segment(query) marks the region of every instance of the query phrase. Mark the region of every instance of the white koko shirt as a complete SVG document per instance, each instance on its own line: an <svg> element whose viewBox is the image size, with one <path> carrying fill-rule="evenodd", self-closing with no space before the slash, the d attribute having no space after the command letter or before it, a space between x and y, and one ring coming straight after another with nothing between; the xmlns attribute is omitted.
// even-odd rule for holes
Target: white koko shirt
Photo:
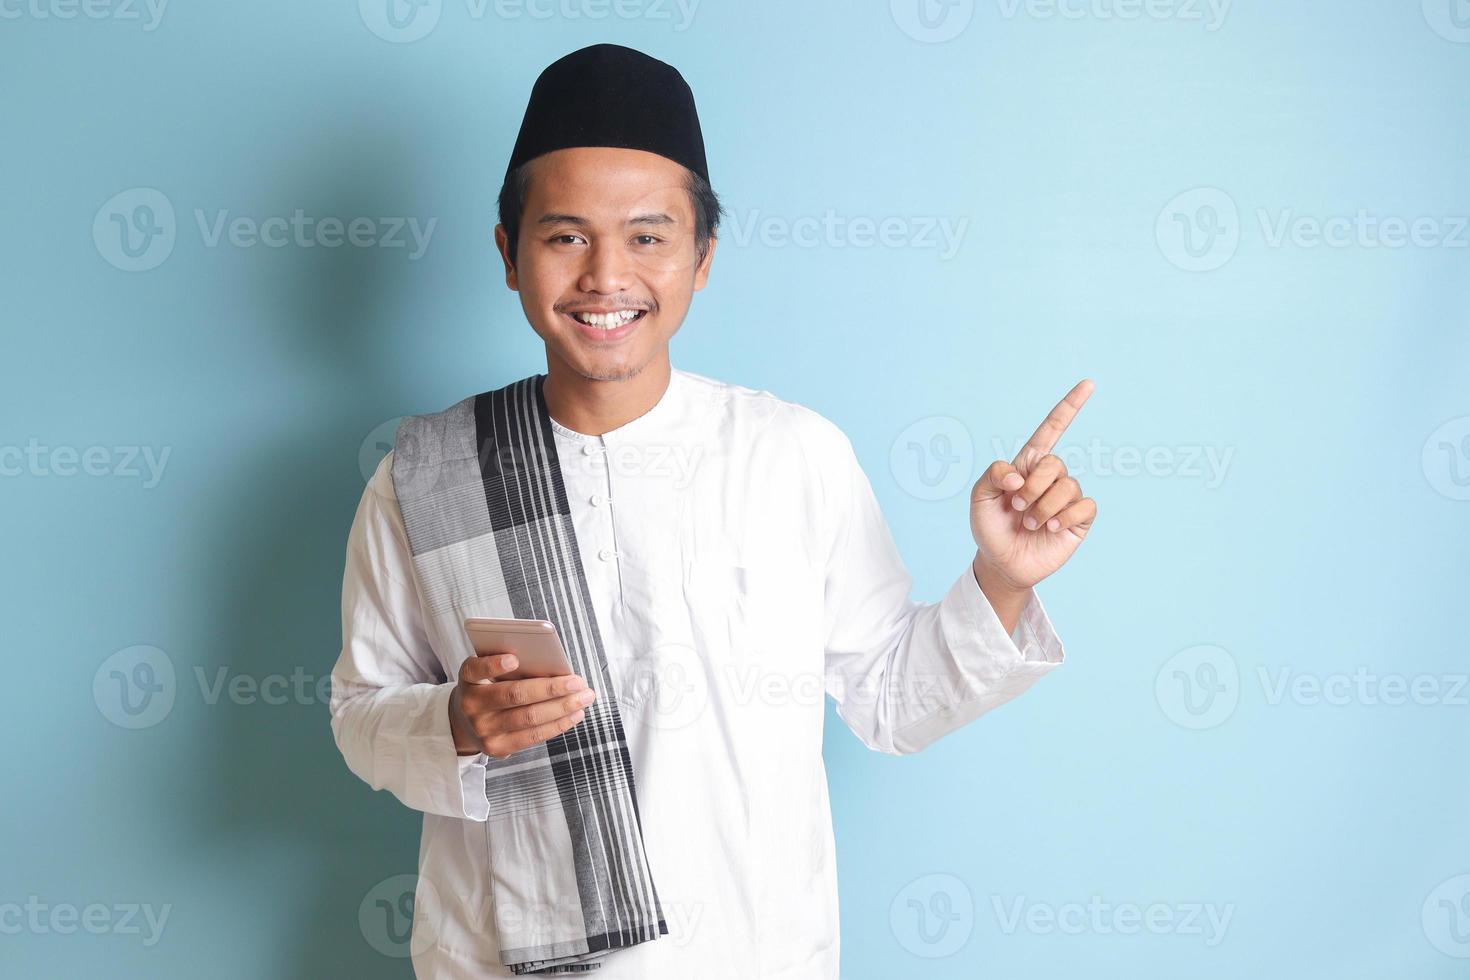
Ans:
<svg viewBox="0 0 1470 980"><path fill-rule="evenodd" d="M967 564L939 603L920 603L848 437L824 416L776 396L674 369L669 386L651 411L599 437L552 424L578 544L628 743L647 858L670 934L605 955L592 975L603 980L791 980L839 976L838 896L833 833L822 749L825 694L834 698L839 716L868 748L892 754L913 753L1024 691L1064 661L1062 646L1034 590L1014 633L1008 636ZM444 636L424 614L391 478L391 455L379 466L360 502L350 534L342 596L343 648L332 676L331 725L338 745L353 773L424 814L412 952L417 976L450 980L514 975L498 961L497 921L488 871L486 756L458 757L448 723L448 702L461 661L473 652L462 631Z"/></svg>

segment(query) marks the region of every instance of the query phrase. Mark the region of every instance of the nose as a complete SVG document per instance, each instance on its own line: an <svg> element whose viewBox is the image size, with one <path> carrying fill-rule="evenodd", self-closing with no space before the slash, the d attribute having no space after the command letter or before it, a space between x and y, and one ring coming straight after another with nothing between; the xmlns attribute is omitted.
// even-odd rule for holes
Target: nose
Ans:
<svg viewBox="0 0 1470 980"><path fill-rule="evenodd" d="M628 290L633 284L634 277L631 259L619 242L604 239L592 245L587 254L586 265L578 281L579 288L585 293L612 294Z"/></svg>

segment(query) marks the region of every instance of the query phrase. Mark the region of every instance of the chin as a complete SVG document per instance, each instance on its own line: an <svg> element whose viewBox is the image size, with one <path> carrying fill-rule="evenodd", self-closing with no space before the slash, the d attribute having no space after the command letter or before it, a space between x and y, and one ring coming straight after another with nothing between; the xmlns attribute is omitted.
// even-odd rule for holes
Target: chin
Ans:
<svg viewBox="0 0 1470 980"><path fill-rule="evenodd" d="M616 382L630 380L641 372L642 368L631 368L627 369L617 369L596 371L583 376L595 381Z"/></svg>
<svg viewBox="0 0 1470 980"><path fill-rule="evenodd" d="M570 365L577 374L589 380L598 381L625 381L637 376L647 365L651 358L638 359L577 356L569 357L563 356L563 360Z"/></svg>

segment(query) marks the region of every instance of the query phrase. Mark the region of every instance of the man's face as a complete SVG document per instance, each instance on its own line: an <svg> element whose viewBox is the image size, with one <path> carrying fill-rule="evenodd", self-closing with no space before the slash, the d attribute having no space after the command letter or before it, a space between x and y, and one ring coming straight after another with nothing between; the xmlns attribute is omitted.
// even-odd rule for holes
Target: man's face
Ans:
<svg viewBox="0 0 1470 980"><path fill-rule="evenodd" d="M518 292L529 323L547 345L549 359L559 360L577 374L592 380L626 380L667 354L668 342L684 320L693 292L704 287L715 247L713 238L702 262L695 247L693 203L685 185L686 169L671 160L649 152L621 148L581 147L556 151L536 158L523 212L516 259L512 266L503 227L496 227L496 240L506 264L507 285Z"/></svg>

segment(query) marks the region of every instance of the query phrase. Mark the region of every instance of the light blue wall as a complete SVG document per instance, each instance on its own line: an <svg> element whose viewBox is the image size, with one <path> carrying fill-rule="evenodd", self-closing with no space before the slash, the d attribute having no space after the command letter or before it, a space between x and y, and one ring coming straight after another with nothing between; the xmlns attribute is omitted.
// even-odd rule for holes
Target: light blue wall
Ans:
<svg viewBox="0 0 1470 980"><path fill-rule="evenodd" d="M793 3L672 0L430 0L400 41L382 1L168 3L158 18L140 1L0 0L0 171L3 349L5 806L0 809L0 974L19 977L404 977L409 967L357 913L374 885L416 868L417 816L354 780L337 755L312 684L332 667L344 539L380 423L545 369L540 350L501 279L490 239L499 180L534 74L563 52L604 39L637 46L682 68L699 97L716 187L731 210L711 281L674 343L675 364L810 404L852 435L923 598L936 600L972 554L962 491L933 501L925 477L967 484L1083 376L1098 388L1063 445L1101 517L1073 562L1038 589L1066 644L1069 663L1017 702L907 759L868 754L829 709L829 760L841 869L845 977L1460 977L1470 965L1465 599L1470 521L1470 6L1462 0L1206 4L1205 0L926 1ZM214 245L198 222L293 215L436 221L427 248ZM126 729L112 672L143 681L142 662L174 702L155 725ZM166 233L135 258L123 253L112 214L146 219ZM286 681L275 706L208 686ZM125 918L127 905L169 914L160 934ZM917 470L907 442L938 450ZM1230 917L1220 934L1193 907ZM887 243L863 243L889 218Z"/></svg>

